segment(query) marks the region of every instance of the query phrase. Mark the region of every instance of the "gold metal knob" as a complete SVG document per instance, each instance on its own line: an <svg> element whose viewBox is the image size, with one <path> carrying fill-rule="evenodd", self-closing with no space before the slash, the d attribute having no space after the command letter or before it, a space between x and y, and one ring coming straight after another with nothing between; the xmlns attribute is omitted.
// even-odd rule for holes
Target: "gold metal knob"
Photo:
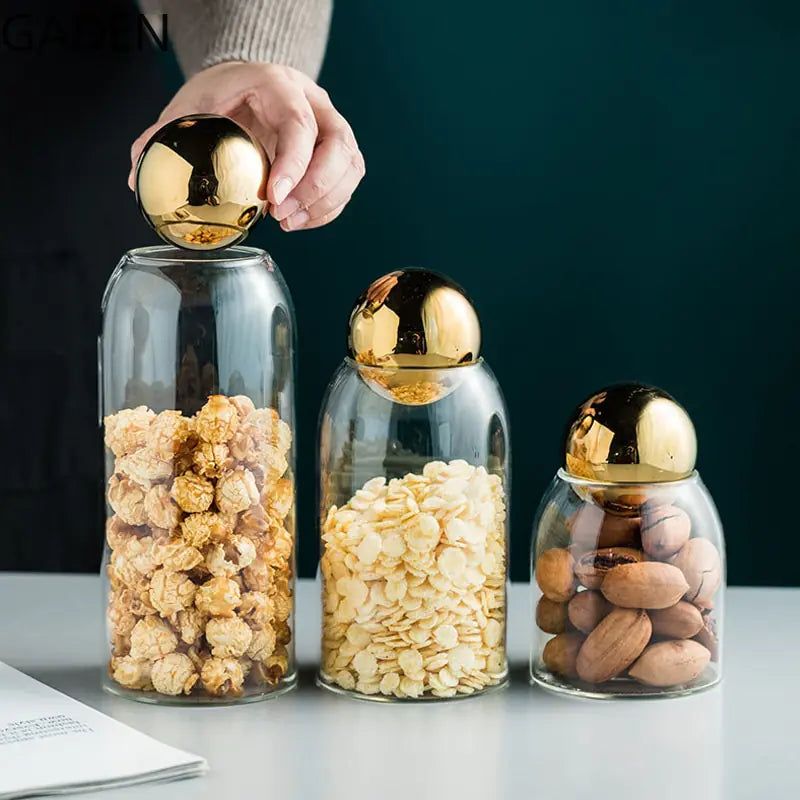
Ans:
<svg viewBox="0 0 800 800"><path fill-rule="evenodd" d="M373 282L354 304L350 315L348 337L348 351L351 358L362 364L401 367L442 367L471 363L478 359L480 347L480 326L474 307L462 288L445 276L424 269L409 269L389 273Z"/></svg>
<svg viewBox="0 0 800 800"><path fill-rule="evenodd" d="M697 448L695 429L688 414L670 395L658 388L638 384L628 383L611 386L593 394L578 407L569 426L566 440L565 467L570 474L591 480L618 483L648 483L680 480L691 474L695 467Z"/></svg>
<svg viewBox="0 0 800 800"><path fill-rule="evenodd" d="M144 216L160 237L170 244L193 250L214 250L240 243L265 211L266 201L259 198L259 192L266 184L268 164L261 146L246 130L229 118L208 114L199 114L182 117L166 124L153 135L144 148L137 164L135 186L137 201Z"/></svg>
<svg viewBox="0 0 800 800"><path fill-rule="evenodd" d="M448 368L472 364L478 360L481 340L480 325L474 307L462 288L445 276L424 269L407 269L389 273L374 281L356 301L351 311L348 329L348 354L359 366L360 373L371 387L387 398L403 404L422 405L441 399L459 384L458 371Z"/></svg>

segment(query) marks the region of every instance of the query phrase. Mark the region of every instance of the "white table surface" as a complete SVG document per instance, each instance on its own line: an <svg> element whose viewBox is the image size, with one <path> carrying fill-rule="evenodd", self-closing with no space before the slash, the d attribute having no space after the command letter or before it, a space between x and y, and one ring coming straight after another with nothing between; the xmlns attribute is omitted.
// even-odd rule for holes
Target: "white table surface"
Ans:
<svg viewBox="0 0 800 800"><path fill-rule="evenodd" d="M618 800L717 800L798 798L800 790L800 589L730 589L727 597L725 677L722 686L688 698L664 700L592 701L558 697L527 684L530 619L527 584L511 586L508 635L513 681L508 689L491 695L438 704L377 704L338 697L313 685L318 651L319 589L311 580L298 586L297 649L300 668L300 688L284 697L238 707L208 708L153 707L110 696L99 688L104 657L102 601L99 580L90 576L0 574L0 659L48 684L160 740L206 757L212 769L206 776L176 783L121 789L84 796L122 800L256 799L361 800L496 798Z"/></svg>

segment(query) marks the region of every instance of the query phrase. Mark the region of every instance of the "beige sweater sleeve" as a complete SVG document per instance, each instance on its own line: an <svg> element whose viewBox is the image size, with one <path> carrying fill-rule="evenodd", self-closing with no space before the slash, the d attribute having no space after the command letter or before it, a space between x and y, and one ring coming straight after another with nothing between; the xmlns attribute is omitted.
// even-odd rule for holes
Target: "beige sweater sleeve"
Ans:
<svg viewBox="0 0 800 800"><path fill-rule="evenodd" d="M227 61L253 61L272 62L295 68L316 79L322 64L332 11L332 0L138 0L144 14L167 14L167 31L181 67L187 78L203 68Z"/></svg>

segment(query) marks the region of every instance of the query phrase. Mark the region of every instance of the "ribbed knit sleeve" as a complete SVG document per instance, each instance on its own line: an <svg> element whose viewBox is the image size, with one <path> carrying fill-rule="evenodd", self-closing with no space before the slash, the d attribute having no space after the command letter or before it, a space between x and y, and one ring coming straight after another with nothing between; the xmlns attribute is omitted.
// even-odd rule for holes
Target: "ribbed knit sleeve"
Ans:
<svg viewBox="0 0 800 800"><path fill-rule="evenodd" d="M167 14L168 36L173 45L183 72L187 78L203 68L232 60L271 62L293 67L316 79L322 64L332 11L332 0L138 0L142 11L147 14Z"/></svg>

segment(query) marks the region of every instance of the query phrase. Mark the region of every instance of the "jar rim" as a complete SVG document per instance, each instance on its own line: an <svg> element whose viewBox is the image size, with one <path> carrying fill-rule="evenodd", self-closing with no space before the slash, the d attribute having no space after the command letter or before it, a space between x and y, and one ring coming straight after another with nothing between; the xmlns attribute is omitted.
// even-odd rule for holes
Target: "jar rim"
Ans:
<svg viewBox="0 0 800 800"><path fill-rule="evenodd" d="M263 250L259 248L239 245L217 250L196 250L184 249L164 244L147 246L131 249L124 256L135 263L142 263L153 262L157 263L194 262L200 264L214 264L225 263L238 264L269 259L269 255Z"/></svg>
<svg viewBox="0 0 800 800"><path fill-rule="evenodd" d="M622 481L614 482L593 480L576 476L569 473L561 466L557 472L557 477L566 483L583 488L595 489L610 489L622 486L628 488L641 487L645 489L660 488L664 489L698 483L700 479L699 472L695 469L687 476L678 480L651 482L628 482Z"/></svg>
<svg viewBox="0 0 800 800"><path fill-rule="evenodd" d="M357 370L366 369L378 372L395 373L399 371L408 371L433 372L482 366L484 362L483 356L479 356L476 360L464 363L437 366L429 365L412 366L408 365L377 365L361 363L357 361L348 355L344 357L344 362L350 367Z"/></svg>

